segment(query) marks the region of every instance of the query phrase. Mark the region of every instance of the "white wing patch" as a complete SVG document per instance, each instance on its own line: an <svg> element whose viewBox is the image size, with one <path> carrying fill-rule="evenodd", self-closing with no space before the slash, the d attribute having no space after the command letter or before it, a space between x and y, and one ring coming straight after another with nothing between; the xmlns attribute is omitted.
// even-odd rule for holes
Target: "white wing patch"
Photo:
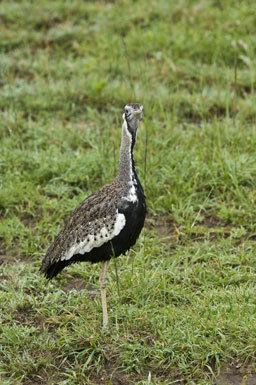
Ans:
<svg viewBox="0 0 256 385"><path fill-rule="evenodd" d="M105 243L109 241L119 234L124 227L126 222L124 214L118 213L118 209L116 212L116 218L114 226L111 230L108 230L104 224L100 231L94 234L89 234L86 239L77 244L73 245L62 257L61 260L69 260L73 255L78 254L84 254L90 252L94 248L100 247Z"/></svg>

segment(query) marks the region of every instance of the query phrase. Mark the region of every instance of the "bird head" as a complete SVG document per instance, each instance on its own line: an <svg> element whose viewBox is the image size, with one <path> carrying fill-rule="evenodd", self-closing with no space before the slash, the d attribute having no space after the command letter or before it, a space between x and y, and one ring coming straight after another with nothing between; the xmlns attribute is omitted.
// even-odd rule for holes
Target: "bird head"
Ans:
<svg viewBox="0 0 256 385"><path fill-rule="evenodd" d="M133 137L135 135L138 128L139 122L142 120L143 116L143 106L140 104L136 103L133 103L125 105L124 110L123 116L123 120L126 121L128 130L129 130Z"/></svg>

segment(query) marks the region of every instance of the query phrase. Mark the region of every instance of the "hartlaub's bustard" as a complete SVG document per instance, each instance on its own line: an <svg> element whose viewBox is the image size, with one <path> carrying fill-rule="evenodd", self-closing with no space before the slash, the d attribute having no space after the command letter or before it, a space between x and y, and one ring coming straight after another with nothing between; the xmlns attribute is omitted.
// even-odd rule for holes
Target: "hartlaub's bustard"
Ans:
<svg viewBox="0 0 256 385"><path fill-rule="evenodd" d="M117 176L112 183L105 185L82 202L71 214L65 224L64 228L55 239L45 255L40 271L49 279L53 278L66 266L78 261L89 261L93 263L103 261L100 277L100 284L103 313L103 326L107 325L108 321L106 298L106 281L108 265L111 257L117 257L131 248L135 243L143 227L146 213L146 206L144 192L135 170L133 151L139 122L142 118L143 105L137 104L128 104L124 107L120 156L120 168Z"/></svg>

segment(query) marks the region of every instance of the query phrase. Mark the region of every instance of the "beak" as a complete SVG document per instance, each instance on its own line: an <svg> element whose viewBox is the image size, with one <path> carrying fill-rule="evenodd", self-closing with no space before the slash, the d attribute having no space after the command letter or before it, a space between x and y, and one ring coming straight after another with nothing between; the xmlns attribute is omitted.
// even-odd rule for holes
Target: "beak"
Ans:
<svg viewBox="0 0 256 385"><path fill-rule="evenodd" d="M142 110L137 110L133 112L134 115L138 115L142 113Z"/></svg>

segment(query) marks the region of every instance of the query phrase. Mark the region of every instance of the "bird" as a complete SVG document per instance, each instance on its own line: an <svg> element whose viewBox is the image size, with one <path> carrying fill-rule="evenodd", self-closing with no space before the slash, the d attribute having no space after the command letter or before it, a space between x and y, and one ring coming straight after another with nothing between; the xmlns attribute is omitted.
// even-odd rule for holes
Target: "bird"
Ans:
<svg viewBox="0 0 256 385"><path fill-rule="evenodd" d="M41 265L40 271L50 280L58 274L67 266L76 262L85 261L93 263L102 262L102 266L99 280L103 317L103 327L108 326L108 317L106 295L107 275L110 259L126 253L135 243L144 225L146 213L146 201L143 189L136 172L133 154L139 123L143 117L143 105L136 103L130 103L124 106L122 117L123 119L120 151L119 172L112 182L103 186L89 196L77 206L66 220L63 228L53 241L45 255Z"/></svg>

